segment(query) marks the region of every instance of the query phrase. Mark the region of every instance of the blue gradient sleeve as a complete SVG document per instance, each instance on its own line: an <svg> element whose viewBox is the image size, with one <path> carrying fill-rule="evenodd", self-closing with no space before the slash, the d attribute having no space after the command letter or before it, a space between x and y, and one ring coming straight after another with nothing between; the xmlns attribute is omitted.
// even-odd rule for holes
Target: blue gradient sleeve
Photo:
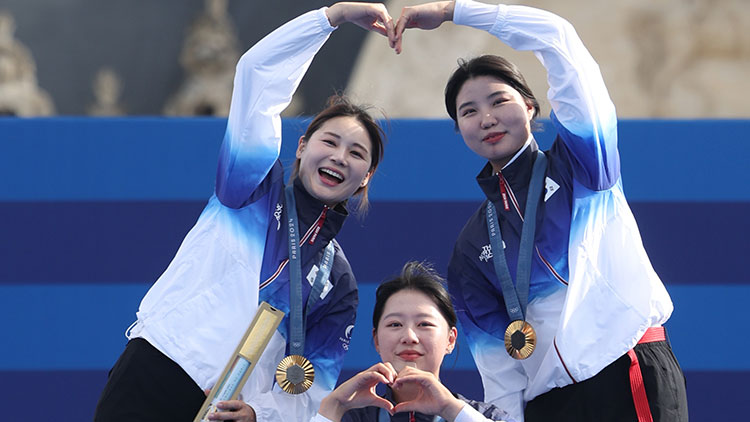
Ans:
<svg viewBox="0 0 750 422"><path fill-rule="evenodd" d="M605 85L598 65L585 47L572 25L563 18L542 10L521 6L503 6L499 8L498 21L491 32L515 50L531 50L547 70L549 88L548 97L552 108L551 117L574 160L572 167L576 178L581 184L592 190L604 190L614 186L620 176L620 166L617 145L616 112Z"/></svg>
<svg viewBox="0 0 750 422"><path fill-rule="evenodd" d="M599 68L570 23L561 17L546 11L525 6L505 5L490 5L468 0L458 0L454 14L454 23L485 30L491 24L490 33L512 48L519 51L532 51L546 69L549 87L548 96L552 109L551 116L570 152L573 166L577 168L576 178L584 186L595 191L609 189L619 180L620 166L617 145L616 112L605 85Z"/></svg>
<svg viewBox="0 0 750 422"><path fill-rule="evenodd" d="M220 151L216 183L216 196L228 207L239 208L245 205L249 197L266 176L279 156L281 137L281 121L280 114L290 103L293 95L316 54L335 28L331 27L324 11L320 9L305 14L281 26L256 44L240 58L237 66L227 127Z"/></svg>

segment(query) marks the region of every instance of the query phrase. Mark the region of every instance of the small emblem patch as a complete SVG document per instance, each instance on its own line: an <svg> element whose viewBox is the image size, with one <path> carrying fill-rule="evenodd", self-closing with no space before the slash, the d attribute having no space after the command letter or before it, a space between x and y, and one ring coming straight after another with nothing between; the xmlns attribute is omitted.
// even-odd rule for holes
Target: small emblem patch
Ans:
<svg viewBox="0 0 750 422"><path fill-rule="evenodd" d="M546 191L544 200L545 202L558 190L560 186L555 181L548 177L546 177L545 182L545 187Z"/></svg>

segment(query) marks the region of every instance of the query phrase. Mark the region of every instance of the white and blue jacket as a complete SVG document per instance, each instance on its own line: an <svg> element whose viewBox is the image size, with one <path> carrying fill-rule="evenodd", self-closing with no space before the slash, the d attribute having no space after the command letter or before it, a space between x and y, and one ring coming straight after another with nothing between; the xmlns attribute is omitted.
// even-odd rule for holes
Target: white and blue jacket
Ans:
<svg viewBox="0 0 750 422"><path fill-rule="evenodd" d="M636 223L623 194L617 140L616 114L598 67L569 23L549 12L522 6L488 5L467 0L458 0L454 13L454 22L488 31L515 50L531 50L547 69L552 120L559 134L549 152L544 191L538 210L527 319L537 331L538 345L531 357L522 361L512 359L504 349L504 333L509 321L493 262L485 215L486 201L465 225L457 241L448 271L449 290L454 298L459 318L484 384L485 400L508 412L516 420L522 421L525 403L546 391L590 378L633 347L649 327L663 324L673 311L672 303L661 281L655 273L643 247ZM497 210L509 268L514 281L525 204L532 164L538 147L532 140L496 175L488 164L476 178L488 201L493 201ZM509 209L505 210L500 198L499 178L505 179L510 200Z"/></svg>
<svg viewBox="0 0 750 422"><path fill-rule="evenodd" d="M281 141L281 112L286 108L313 58L333 30L324 11L320 9L300 16L269 34L243 55L237 66L227 130L220 152L215 193L184 240L172 262L142 300L130 338L142 337L182 367L202 389L213 387L255 314L260 299L289 314L289 281L286 218L283 168L278 159ZM243 399L255 409L258 421L307 420L316 412L322 399L335 386L348 345L358 303L356 282L343 252L334 239L347 214L342 205L332 210L308 194L299 182L295 181L294 188L299 220L303 285L303 304L310 290L310 274L315 273L325 247L329 241L335 244L335 256L331 275L321 298L307 314L305 355L315 366L315 382L306 393L294 396L281 391L274 380L276 366L287 353L288 315L282 322L242 391Z"/></svg>

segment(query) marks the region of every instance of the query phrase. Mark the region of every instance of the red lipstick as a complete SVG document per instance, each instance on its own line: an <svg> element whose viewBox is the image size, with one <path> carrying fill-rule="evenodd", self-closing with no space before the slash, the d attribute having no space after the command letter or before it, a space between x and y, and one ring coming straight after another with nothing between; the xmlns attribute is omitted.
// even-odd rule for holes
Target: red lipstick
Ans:
<svg viewBox="0 0 750 422"><path fill-rule="evenodd" d="M484 142L491 144L495 144L501 141L504 136L505 136L505 132L494 132L489 134L483 138L483 142Z"/></svg>

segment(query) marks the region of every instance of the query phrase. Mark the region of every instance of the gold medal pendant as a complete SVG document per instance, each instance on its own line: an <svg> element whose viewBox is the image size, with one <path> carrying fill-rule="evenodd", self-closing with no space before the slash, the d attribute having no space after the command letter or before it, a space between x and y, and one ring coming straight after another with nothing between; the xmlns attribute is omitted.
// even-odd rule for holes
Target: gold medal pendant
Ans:
<svg viewBox="0 0 750 422"><path fill-rule="evenodd" d="M520 360L528 358L534 351L536 343L536 335L534 329L528 322L521 320L515 320L509 324L505 332L504 341L506 350L512 358Z"/></svg>
<svg viewBox="0 0 750 422"><path fill-rule="evenodd" d="M309 360L302 356L298 355L291 355L286 357L278 364L276 372L276 380L280 387L286 392L290 394L299 394L308 390L312 385L315 377L313 364Z"/></svg>

